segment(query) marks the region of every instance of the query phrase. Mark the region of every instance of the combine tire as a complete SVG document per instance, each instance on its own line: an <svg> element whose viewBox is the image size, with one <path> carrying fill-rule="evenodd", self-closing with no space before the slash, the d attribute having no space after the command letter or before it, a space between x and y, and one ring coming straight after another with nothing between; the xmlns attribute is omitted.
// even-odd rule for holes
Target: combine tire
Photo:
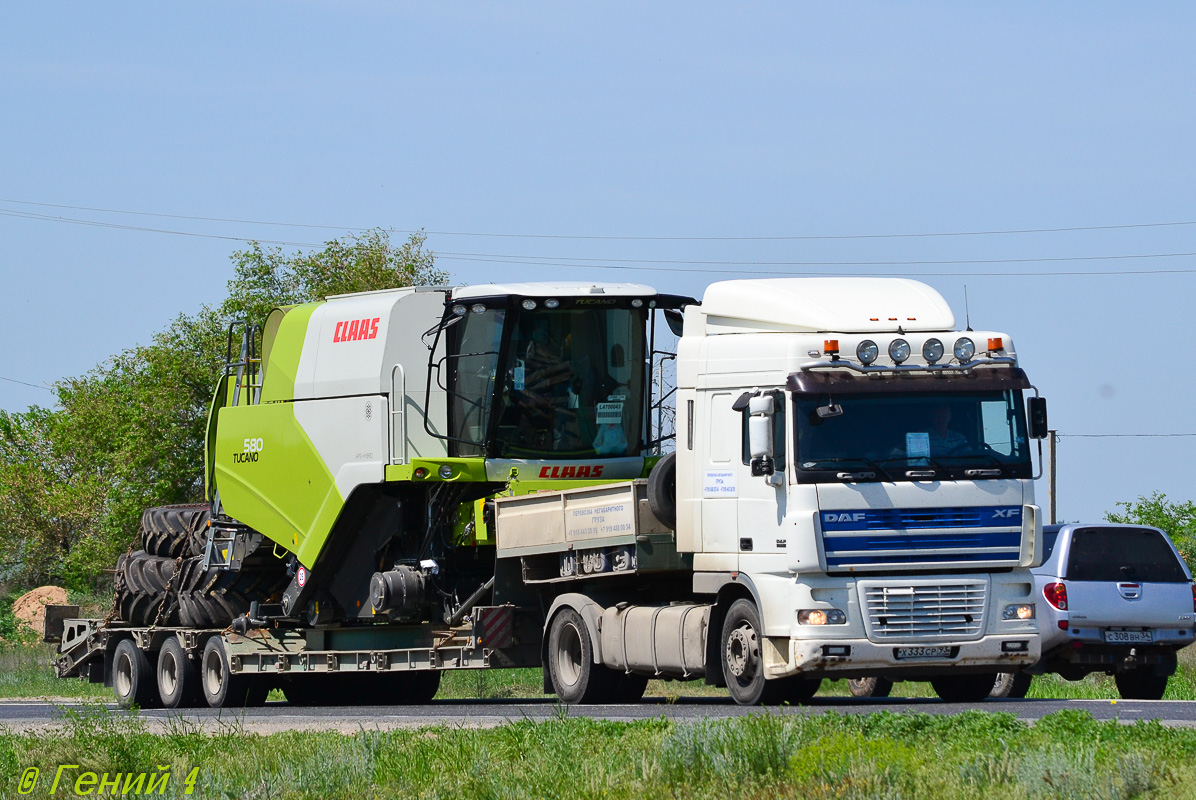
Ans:
<svg viewBox="0 0 1196 800"><path fill-rule="evenodd" d="M141 521L141 540L144 550L149 554L171 558L202 555L206 546L210 509L207 503L201 504L174 505L148 508L143 513Z"/></svg>
<svg viewBox="0 0 1196 800"><path fill-rule="evenodd" d="M171 625L178 623L178 607L174 597L166 594L175 570L175 561L168 558L148 555L145 551L136 551L117 560L117 606L121 619L138 626Z"/></svg>
<svg viewBox="0 0 1196 800"><path fill-rule="evenodd" d="M660 522L671 529L675 529L677 508L676 499L676 452L665 455L655 466L649 474L647 492L650 509Z"/></svg>
<svg viewBox="0 0 1196 800"><path fill-rule="evenodd" d="M203 568L203 556L197 556L184 560L178 583L179 619L184 626L203 628L223 628L230 624L233 619L248 612L252 600L267 601L285 588L286 579L281 570L246 569L235 571Z"/></svg>

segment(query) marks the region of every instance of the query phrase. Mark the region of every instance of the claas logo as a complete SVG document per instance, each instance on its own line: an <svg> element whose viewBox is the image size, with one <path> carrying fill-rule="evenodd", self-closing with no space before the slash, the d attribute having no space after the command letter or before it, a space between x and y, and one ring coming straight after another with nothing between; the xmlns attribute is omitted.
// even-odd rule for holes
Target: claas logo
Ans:
<svg viewBox="0 0 1196 800"><path fill-rule="evenodd" d="M378 335L380 318L373 318L338 322L334 334L334 343L371 339L375 339Z"/></svg>

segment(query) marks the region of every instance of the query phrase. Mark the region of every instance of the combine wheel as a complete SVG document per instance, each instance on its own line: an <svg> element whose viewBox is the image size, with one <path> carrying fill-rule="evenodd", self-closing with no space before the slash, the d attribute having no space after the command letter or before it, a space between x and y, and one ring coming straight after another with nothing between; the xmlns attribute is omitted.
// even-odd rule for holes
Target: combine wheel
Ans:
<svg viewBox="0 0 1196 800"><path fill-rule="evenodd" d="M145 708L155 707L158 703L158 695L155 678L155 674L150 657L135 644L132 639L126 638L120 641L114 650L112 668L113 686L119 707L128 709L134 706Z"/></svg>
<svg viewBox="0 0 1196 800"><path fill-rule="evenodd" d="M650 509L660 522L670 528L676 528L676 453L672 452L662 458L653 468L649 475L647 491Z"/></svg>
<svg viewBox="0 0 1196 800"><path fill-rule="evenodd" d="M594 663L592 644L586 623L579 613L571 608L563 608L557 612L549 626L548 643L548 657L549 675L552 686L561 701L567 704L601 704L615 701L620 675L601 664Z"/></svg>
<svg viewBox="0 0 1196 800"><path fill-rule="evenodd" d="M166 640L158 654L157 667L157 686L163 705L168 708L187 708L199 706L204 700L201 684L199 667L188 656L177 638L173 636Z"/></svg>
<svg viewBox="0 0 1196 800"><path fill-rule="evenodd" d="M206 545L210 510L207 503L163 506L148 508L143 512L141 522L141 538L144 549L151 554L172 558L202 555Z"/></svg>
<svg viewBox="0 0 1196 800"><path fill-rule="evenodd" d="M216 635L209 638L204 648L200 666L201 683L203 694L209 706L216 708L257 706L264 703L270 687L265 679L232 673L221 635Z"/></svg>

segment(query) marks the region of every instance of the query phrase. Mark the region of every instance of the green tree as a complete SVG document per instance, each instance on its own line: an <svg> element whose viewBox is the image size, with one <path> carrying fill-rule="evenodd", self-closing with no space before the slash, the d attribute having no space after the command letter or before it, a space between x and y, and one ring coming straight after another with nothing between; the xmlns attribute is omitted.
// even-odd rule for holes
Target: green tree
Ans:
<svg viewBox="0 0 1196 800"><path fill-rule="evenodd" d="M1133 502L1124 501L1116 503L1123 511L1106 513L1106 520L1113 523L1146 525L1158 528L1167 533L1190 568L1196 565L1196 505L1193 501L1177 502L1168 501L1166 495L1160 492L1155 492L1149 496L1141 496Z"/></svg>
<svg viewBox="0 0 1196 800"><path fill-rule="evenodd" d="M193 315L181 314L146 345L131 348L111 358L84 375L56 384L57 407L0 416L0 573L22 585L61 580L70 588L91 589L104 583L118 555L134 543L142 509L151 505L200 501L203 494L203 446L211 393L223 369L228 324L236 318L261 323L275 306L307 302L336 294L445 282L448 276L434 267L434 254L423 249L424 235L416 234L397 246L383 229L330 241L320 251L287 253L254 243L230 256L235 270L225 299L215 308L203 306Z"/></svg>

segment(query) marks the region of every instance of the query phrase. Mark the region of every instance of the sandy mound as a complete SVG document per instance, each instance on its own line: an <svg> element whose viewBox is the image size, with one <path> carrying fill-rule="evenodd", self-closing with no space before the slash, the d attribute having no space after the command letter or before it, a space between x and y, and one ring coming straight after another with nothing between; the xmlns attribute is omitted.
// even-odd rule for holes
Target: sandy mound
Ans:
<svg viewBox="0 0 1196 800"><path fill-rule="evenodd" d="M33 589L20 597L13 603L13 615L34 630L39 638L43 635L44 631L45 606L49 604L67 604L67 594L64 588L55 586L44 586Z"/></svg>

